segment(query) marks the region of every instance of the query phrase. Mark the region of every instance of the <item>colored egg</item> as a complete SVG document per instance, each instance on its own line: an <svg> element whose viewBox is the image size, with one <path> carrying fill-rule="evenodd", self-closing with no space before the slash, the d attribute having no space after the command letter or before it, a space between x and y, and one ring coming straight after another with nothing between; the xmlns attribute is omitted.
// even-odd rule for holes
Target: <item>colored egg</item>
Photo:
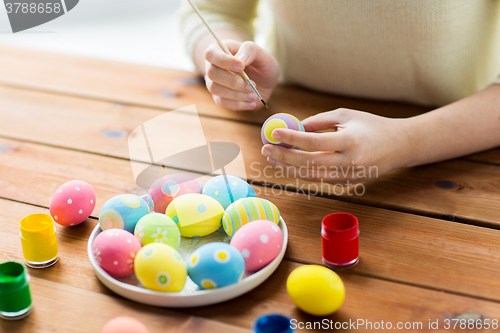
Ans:
<svg viewBox="0 0 500 333"><path fill-rule="evenodd" d="M265 220L257 220L242 226L234 235L231 240L230 244L239 250L244 257L246 270L252 272L262 269L264 267L277 257L281 250L283 245L283 235L281 229L275 223Z"/></svg>
<svg viewBox="0 0 500 333"><path fill-rule="evenodd" d="M136 319L131 317L122 316L120 317L116 317L107 322L105 326L102 328L101 333L149 333L149 332L145 325Z"/></svg>
<svg viewBox="0 0 500 333"><path fill-rule="evenodd" d="M203 189L203 194L210 196L218 201L223 207L225 209L232 203L240 199L248 197L255 197L256 195L254 190L246 181L234 176L228 176L220 175L210 179L205 185Z"/></svg>
<svg viewBox="0 0 500 333"><path fill-rule="evenodd" d="M177 225L182 236L187 237L201 237L215 232L221 225L221 219L224 213L224 209L218 201L209 196L201 194L197 194L191 193L175 198L168 207L166 213Z"/></svg>
<svg viewBox="0 0 500 333"><path fill-rule="evenodd" d="M200 247L192 253L188 261L188 273L191 279L202 289L210 289L230 285L238 282L243 276L245 268L245 263L242 255L236 248L226 243L218 242L211 242Z"/></svg>
<svg viewBox="0 0 500 333"><path fill-rule="evenodd" d="M141 245L138 239L130 233L122 229L108 229L101 232L95 239L92 246L94 257L99 266L111 275L117 277L122 277L130 275L134 272L134 259L137 253L141 249Z"/></svg>
<svg viewBox="0 0 500 333"><path fill-rule="evenodd" d="M203 186L199 180L189 175L180 173L178 174L173 174L165 176L155 181L155 182L151 187L148 193L150 195L152 202L152 206L155 212L164 214L168 206L172 200L182 195L190 193L196 193L201 194Z"/></svg>
<svg viewBox="0 0 500 333"><path fill-rule="evenodd" d="M227 234L231 237L234 235L237 230L247 223L256 220L267 220L278 224L279 222L280 213L277 207L268 200L260 198L244 198L239 200L238 200L229 206L225 211L222 221L222 225Z"/></svg>
<svg viewBox="0 0 500 333"><path fill-rule="evenodd" d="M178 292L182 290L186 281L187 273L186 265L178 251L169 245L161 243L150 243L142 248L137 254L135 261L135 273L139 281L145 288L158 291L173 292Z"/></svg>
<svg viewBox="0 0 500 333"><path fill-rule="evenodd" d="M286 148L294 148L299 149L299 148L288 144L282 143L272 138L271 134L275 129L279 128L283 128L295 130L304 132L305 130L301 122L294 116L290 114L284 113L278 113L268 118L264 123L262 127L261 134L261 139L264 144L273 144L285 147Z"/></svg>
<svg viewBox="0 0 500 333"><path fill-rule="evenodd" d="M318 316L326 316L338 310L344 301L345 295L345 290L343 282L337 274L331 270L322 266L314 265L304 265L292 271L287 280L287 290L294 303L302 310L307 313Z"/></svg>
<svg viewBox="0 0 500 333"><path fill-rule="evenodd" d="M140 240L143 246L152 243L162 243L170 245L175 249L179 247L181 235L175 222L169 217L163 214L157 213L151 213L146 215L140 219L135 227L134 235Z"/></svg>
<svg viewBox="0 0 500 333"><path fill-rule="evenodd" d="M52 197L50 205L50 213L56 223L66 226L74 226L79 224L86 220L91 214L95 206L96 200L95 192L91 185L83 181L77 180L72 180L61 185L56 191Z"/></svg>
<svg viewBox="0 0 500 333"><path fill-rule="evenodd" d="M139 220L150 212L149 207L145 200L136 195L130 194L121 194L123 195L118 195L108 200L101 208L99 216L99 221L101 229L104 230L115 228L123 229L133 233L136 225Z"/></svg>

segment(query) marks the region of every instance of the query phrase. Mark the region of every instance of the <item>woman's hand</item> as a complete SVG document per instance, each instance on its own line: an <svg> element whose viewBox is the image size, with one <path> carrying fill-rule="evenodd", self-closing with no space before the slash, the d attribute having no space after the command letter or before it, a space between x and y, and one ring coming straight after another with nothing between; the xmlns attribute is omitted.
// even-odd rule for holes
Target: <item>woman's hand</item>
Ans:
<svg viewBox="0 0 500 333"><path fill-rule="evenodd" d="M224 40L223 42L228 49L234 56L227 55L217 43L210 44L205 53L206 65L206 72L205 79L208 90L212 93L215 103L222 107L234 110L256 110L261 109L263 105L251 88L242 78L237 72L244 70L253 82L264 100L267 101L271 95L278 81L280 69L278 63L274 57L265 50L252 42L246 42L242 43L234 40Z"/></svg>
<svg viewBox="0 0 500 333"><path fill-rule="evenodd" d="M265 145L262 150L262 154L267 157L269 162L275 165L284 167L288 172L296 174L309 181L326 182L334 184L349 185L379 176L397 168L406 166L411 159L410 142L405 119L397 119L385 118L364 112L346 109L339 109L332 111L318 114L302 121L306 132L297 131L286 129L275 129L271 135L275 140L300 147L301 150L290 149L270 144ZM314 132L334 129L334 131L318 133Z"/></svg>

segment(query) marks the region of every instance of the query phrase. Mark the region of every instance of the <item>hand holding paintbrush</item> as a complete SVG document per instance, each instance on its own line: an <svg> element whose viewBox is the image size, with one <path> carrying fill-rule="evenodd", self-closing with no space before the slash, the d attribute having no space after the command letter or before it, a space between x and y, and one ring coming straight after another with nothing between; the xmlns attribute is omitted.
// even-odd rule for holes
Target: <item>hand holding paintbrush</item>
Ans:
<svg viewBox="0 0 500 333"><path fill-rule="evenodd" d="M263 105L267 107L264 99L269 97L277 82L279 74L279 66L274 58L266 51L251 42L242 43L234 40L227 40L223 42L206 21L192 0L188 1L217 42L210 46L205 53L205 58L209 63L206 69L207 74L206 79L209 90L214 96L216 103L224 107L236 110L246 110L256 108L253 98L259 98ZM245 72L246 71L240 69L246 69L254 81L258 83L258 89ZM234 78L238 77L228 71L239 74L244 80L239 81ZM231 51L237 55L243 57L234 57Z"/></svg>

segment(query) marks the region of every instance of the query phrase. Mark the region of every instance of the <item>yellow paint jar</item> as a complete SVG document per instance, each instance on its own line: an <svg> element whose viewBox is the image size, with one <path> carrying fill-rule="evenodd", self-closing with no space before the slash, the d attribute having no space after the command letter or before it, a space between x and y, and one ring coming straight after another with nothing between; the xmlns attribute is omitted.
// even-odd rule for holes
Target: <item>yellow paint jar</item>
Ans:
<svg viewBox="0 0 500 333"><path fill-rule="evenodd" d="M25 262L29 267L36 268L45 268L51 266L57 262L58 258L58 249L56 233L56 229L54 225L54 221L50 215L43 213L29 214L20 221L20 235Z"/></svg>

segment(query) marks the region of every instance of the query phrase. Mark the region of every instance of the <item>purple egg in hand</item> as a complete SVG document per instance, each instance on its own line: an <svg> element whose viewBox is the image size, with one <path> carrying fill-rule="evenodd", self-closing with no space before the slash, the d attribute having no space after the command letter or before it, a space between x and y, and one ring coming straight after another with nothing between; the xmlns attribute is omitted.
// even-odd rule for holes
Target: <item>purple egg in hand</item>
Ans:
<svg viewBox="0 0 500 333"><path fill-rule="evenodd" d="M283 128L295 130L304 132L305 130L301 122L294 116L290 114L284 113L278 113L268 118L264 123L262 127L261 134L261 139L264 144L273 144L289 148L299 149L298 147L283 143L280 142L272 138L271 135L274 130L278 128Z"/></svg>

